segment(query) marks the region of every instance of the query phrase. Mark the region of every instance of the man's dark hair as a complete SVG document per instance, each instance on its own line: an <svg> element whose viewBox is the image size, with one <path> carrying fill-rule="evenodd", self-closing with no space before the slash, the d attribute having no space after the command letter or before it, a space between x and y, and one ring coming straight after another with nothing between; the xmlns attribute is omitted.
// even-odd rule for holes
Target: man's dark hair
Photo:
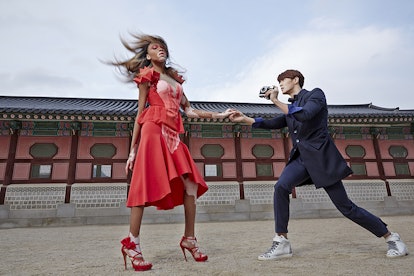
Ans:
<svg viewBox="0 0 414 276"><path fill-rule="evenodd" d="M296 77L300 78L299 79L299 84L301 88L303 87L304 83L304 76L297 70L289 69L280 74L279 75L277 79L278 81L279 82L286 78L294 79Z"/></svg>

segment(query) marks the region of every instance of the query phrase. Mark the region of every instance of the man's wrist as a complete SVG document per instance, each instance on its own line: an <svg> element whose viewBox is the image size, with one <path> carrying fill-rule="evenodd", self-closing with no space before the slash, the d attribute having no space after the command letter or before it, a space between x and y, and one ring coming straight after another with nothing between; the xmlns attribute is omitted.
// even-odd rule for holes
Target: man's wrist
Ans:
<svg viewBox="0 0 414 276"><path fill-rule="evenodd" d="M243 121L244 123L252 125L255 121L256 120L245 115L243 117Z"/></svg>

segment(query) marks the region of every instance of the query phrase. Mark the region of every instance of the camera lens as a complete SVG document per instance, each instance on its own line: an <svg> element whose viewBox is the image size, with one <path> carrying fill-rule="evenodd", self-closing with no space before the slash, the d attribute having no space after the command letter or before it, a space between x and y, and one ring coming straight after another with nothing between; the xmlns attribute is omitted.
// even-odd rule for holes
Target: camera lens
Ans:
<svg viewBox="0 0 414 276"><path fill-rule="evenodd" d="M264 93L268 90L269 90L270 87L268 86L263 86L260 91L260 93Z"/></svg>

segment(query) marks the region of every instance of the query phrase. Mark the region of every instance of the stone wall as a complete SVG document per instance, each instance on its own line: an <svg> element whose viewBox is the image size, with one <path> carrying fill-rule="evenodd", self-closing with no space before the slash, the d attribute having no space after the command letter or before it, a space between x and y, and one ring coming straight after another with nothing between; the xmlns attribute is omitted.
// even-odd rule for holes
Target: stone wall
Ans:
<svg viewBox="0 0 414 276"><path fill-rule="evenodd" d="M7 187L4 205L0 205L0 228L57 225L113 224L129 223L129 209L125 207L127 192L127 185L123 183L105 183L91 184L72 184L70 203L64 203L65 197L66 184L12 184ZM273 191L274 181L245 181L243 185L245 199L240 200L240 185L236 182L208 182L209 188L207 193L197 200L197 221L272 220L273 216ZM378 216L387 215L401 215L414 214L414 179L388 181L392 197L388 196L385 182L380 180L362 180L344 181L345 187L351 200ZM316 189L312 186L296 187L296 198L291 199L291 218L334 217L341 215L335 208L323 189ZM184 222L183 207L179 206L172 210L164 211L159 211L152 207L145 208L143 223L175 223Z"/></svg>

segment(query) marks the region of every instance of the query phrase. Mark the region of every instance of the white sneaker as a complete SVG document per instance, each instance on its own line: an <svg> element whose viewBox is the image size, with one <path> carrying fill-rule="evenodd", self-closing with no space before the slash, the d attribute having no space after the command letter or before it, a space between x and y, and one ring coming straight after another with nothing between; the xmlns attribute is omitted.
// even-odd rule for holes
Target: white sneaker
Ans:
<svg viewBox="0 0 414 276"><path fill-rule="evenodd" d="M399 257L403 256L408 255L408 252L406 246L402 240L401 241L400 237L398 233L391 233L386 239L386 241L388 245L388 249L386 255L388 257L394 258L395 257Z"/></svg>
<svg viewBox="0 0 414 276"><path fill-rule="evenodd" d="M283 258L292 257L292 252L291 248L290 241L283 236L280 236L276 235L273 239L273 243L271 247L266 252L261 255L258 256L258 260L269 260Z"/></svg>

